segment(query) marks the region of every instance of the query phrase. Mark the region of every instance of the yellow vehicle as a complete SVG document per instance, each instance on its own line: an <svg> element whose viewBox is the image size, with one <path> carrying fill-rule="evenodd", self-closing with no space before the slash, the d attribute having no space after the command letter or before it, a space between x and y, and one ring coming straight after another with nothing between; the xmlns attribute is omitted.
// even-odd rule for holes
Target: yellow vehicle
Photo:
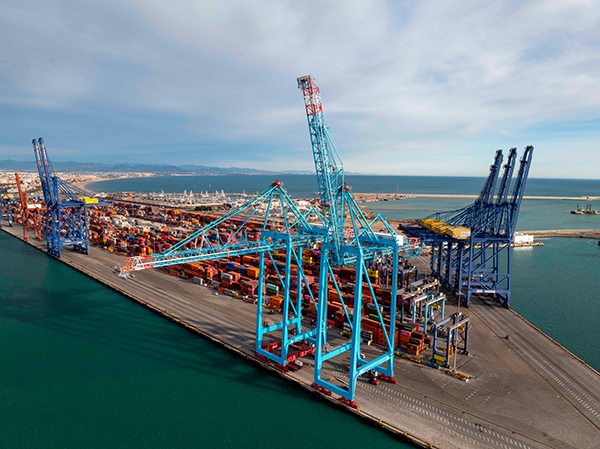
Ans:
<svg viewBox="0 0 600 449"><path fill-rule="evenodd" d="M87 204L96 204L98 203L98 199L96 198L92 198L83 196L78 198Z"/></svg>

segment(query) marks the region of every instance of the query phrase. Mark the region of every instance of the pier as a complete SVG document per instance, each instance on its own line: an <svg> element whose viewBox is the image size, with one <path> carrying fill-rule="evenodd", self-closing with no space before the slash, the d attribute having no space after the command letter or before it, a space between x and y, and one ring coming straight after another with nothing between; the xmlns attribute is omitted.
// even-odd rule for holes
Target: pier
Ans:
<svg viewBox="0 0 600 449"><path fill-rule="evenodd" d="M474 296L466 313L472 318L471 355L458 358L457 369L471 376L468 384L449 376L445 372L402 358L396 360L396 385L383 382L376 386L361 379L357 388L358 411L343 405L334 398L322 395L310 387L313 377L312 356L302 357L304 367L296 372L285 372L254 357L256 305L221 294L216 295L214 290L171 276L160 270L139 271L134 279L120 279L113 272L113 267L122 260L119 256L92 245L89 256L65 249L60 260L65 263L187 329L320 396L326 401L373 423L420 447L453 448L571 448L596 447L600 431L600 374L515 313L482 296ZM327 374L342 384L347 375L345 367L338 363L326 365ZM425 256L414 261L420 270L426 271L430 263ZM20 239L20 229L5 227L1 229ZM45 252L45 242L31 239L30 244Z"/></svg>
<svg viewBox="0 0 600 449"><path fill-rule="evenodd" d="M455 199L476 199L479 195L453 194L432 194L404 193L356 193L355 195L358 202L368 202L385 201L398 200L410 198L432 198ZM524 196L523 199L530 200L554 200L577 201L600 201L600 197L596 196L581 196L577 197L559 196Z"/></svg>

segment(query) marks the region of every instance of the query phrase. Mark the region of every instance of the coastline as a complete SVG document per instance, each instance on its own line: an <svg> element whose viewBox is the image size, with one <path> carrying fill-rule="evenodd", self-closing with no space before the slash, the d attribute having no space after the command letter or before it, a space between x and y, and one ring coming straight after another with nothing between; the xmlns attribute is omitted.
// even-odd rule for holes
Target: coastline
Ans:
<svg viewBox="0 0 600 449"><path fill-rule="evenodd" d="M88 188L88 184L89 185L96 182L105 181L110 181L114 180L123 179L127 177L115 177L113 178L97 178L81 182L73 183L74 186L87 191L91 193L97 193L97 192Z"/></svg>
<svg viewBox="0 0 600 449"><path fill-rule="evenodd" d="M88 180L81 182L73 183L73 185L77 187L87 191L91 193L98 193L97 191L93 190L88 187L89 185L97 182L110 181L124 179L133 178L132 176L118 176L120 177L102 178L96 178ZM153 176L134 176L134 178L152 177Z"/></svg>

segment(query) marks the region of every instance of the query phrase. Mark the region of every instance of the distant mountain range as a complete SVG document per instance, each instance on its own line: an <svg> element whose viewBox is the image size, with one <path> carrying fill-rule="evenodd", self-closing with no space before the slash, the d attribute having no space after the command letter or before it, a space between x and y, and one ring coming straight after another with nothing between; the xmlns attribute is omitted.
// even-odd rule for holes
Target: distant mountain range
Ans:
<svg viewBox="0 0 600 449"><path fill-rule="evenodd" d="M277 173L300 174L312 174L312 171L300 171L296 170L286 171L273 171L234 167L225 168L186 164L187 165L178 166L163 164L111 164L93 163L89 162L83 163L71 161L65 162L53 162L53 168L58 172L99 172L106 173L110 172L133 173L182 174L268 174ZM32 161L24 161L2 160L0 163L0 170L19 171L37 171L36 163Z"/></svg>

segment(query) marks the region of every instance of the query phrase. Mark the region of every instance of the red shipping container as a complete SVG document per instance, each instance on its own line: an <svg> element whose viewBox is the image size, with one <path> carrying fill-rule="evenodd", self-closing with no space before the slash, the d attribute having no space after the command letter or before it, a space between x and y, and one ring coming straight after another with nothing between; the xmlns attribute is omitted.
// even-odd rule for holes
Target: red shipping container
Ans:
<svg viewBox="0 0 600 449"><path fill-rule="evenodd" d="M425 337L425 335L419 332L412 332L411 338L419 340L419 341L423 341Z"/></svg>

